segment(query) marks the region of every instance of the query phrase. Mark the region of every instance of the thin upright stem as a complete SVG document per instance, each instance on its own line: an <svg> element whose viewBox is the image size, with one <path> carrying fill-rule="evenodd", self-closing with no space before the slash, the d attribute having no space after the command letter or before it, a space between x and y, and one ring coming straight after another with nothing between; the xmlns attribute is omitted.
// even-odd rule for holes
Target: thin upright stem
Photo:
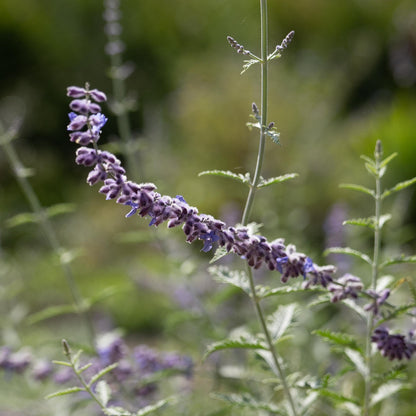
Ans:
<svg viewBox="0 0 416 416"><path fill-rule="evenodd" d="M257 188L261 177L261 173L265 149L265 141L266 137L265 130L267 122L268 92L268 30L267 7L267 0L260 0L261 20L261 123L258 152L254 176L253 176L242 219L242 224L246 226L249 220ZM271 355L274 366L282 383L284 393L289 404L290 409L293 416L297 416L296 408L283 370L279 362L278 355L272 340L260 302L256 292L253 274L251 269L247 264L247 274L249 282L251 294L258 319L266 339L267 345Z"/></svg>
<svg viewBox="0 0 416 416"><path fill-rule="evenodd" d="M59 242L58 238L45 210L42 206L33 188L27 178L26 169L20 160L12 143L13 137L8 133L3 131L2 126L0 126L0 133L1 137L0 144L3 148L10 165L12 168L17 181L25 196L42 229L51 248L58 257L59 261L71 294L72 299L76 308L77 313L82 317L85 323L92 347L94 344L95 334L91 320L85 308L85 303L77 287L71 267L62 255L64 251Z"/></svg>
<svg viewBox="0 0 416 416"><path fill-rule="evenodd" d="M379 272L379 260L381 243L380 226L382 193L381 190L381 168L380 164L382 159L382 152L381 143L379 140L376 145L375 156L376 177L375 178L376 183L375 196L375 210L374 233L374 243L372 269L371 290L376 291ZM372 384L371 380L372 376L371 341L371 335L374 328L374 311L368 314L366 329L366 357L367 373L364 381L365 383L365 388L363 409L362 416L370 416L370 405L372 388Z"/></svg>

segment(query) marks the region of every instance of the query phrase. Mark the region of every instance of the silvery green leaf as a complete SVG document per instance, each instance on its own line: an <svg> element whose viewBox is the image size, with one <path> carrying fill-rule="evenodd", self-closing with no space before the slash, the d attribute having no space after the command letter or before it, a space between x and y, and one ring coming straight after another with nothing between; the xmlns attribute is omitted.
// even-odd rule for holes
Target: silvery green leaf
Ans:
<svg viewBox="0 0 416 416"><path fill-rule="evenodd" d="M213 266L208 269L208 271L214 278L216 280L223 283L230 284L237 287L241 289L248 294L251 294L248 278L244 271L232 270L225 266Z"/></svg>
<svg viewBox="0 0 416 416"><path fill-rule="evenodd" d="M346 348L344 351L346 355L351 361L355 366L357 370L363 377L364 378L366 378L368 374L368 368L364 361L363 356L357 351L350 348Z"/></svg>
<svg viewBox="0 0 416 416"><path fill-rule="evenodd" d="M367 227L373 229L375 228L375 218L373 217L369 217L365 218L359 218L347 220L343 221L342 225L351 225L362 226Z"/></svg>
<svg viewBox="0 0 416 416"><path fill-rule="evenodd" d="M50 399L52 398L66 395L79 392L81 391L85 391L85 389L78 387L73 387L63 390L50 394L45 397L46 399Z"/></svg>
<svg viewBox="0 0 416 416"><path fill-rule="evenodd" d="M416 263L416 256L408 256L402 255L400 256L395 258L389 259L380 264L380 268L384 268L383 267L395 264L406 263Z"/></svg>
<svg viewBox="0 0 416 416"><path fill-rule="evenodd" d="M390 382L383 384L378 388L376 392L373 393L371 398L370 405L372 407L385 399L401 390L406 389L410 389L413 387L410 385L402 382L396 381L390 381Z"/></svg>
<svg viewBox="0 0 416 416"><path fill-rule="evenodd" d="M270 332L272 338L275 343L278 339L282 337L289 327L294 317L297 307L295 303L279 306L277 310L271 315L267 317L267 326Z"/></svg>
<svg viewBox="0 0 416 416"><path fill-rule="evenodd" d="M6 221L6 226L11 228L30 223L35 223L39 220L36 214L28 212L29 213L21 213L14 216L10 218Z"/></svg>
<svg viewBox="0 0 416 416"><path fill-rule="evenodd" d="M109 386L104 380L100 380L97 384L95 390L97 394L99 399L104 406L106 408L107 404L111 397L111 390Z"/></svg>
<svg viewBox="0 0 416 416"><path fill-rule="evenodd" d="M385 166L399 154L396 152L387 157L380 163L380 167L384 167Z"/></svg>
<svg viewBox="0 0 416 416"><path fill-rule="evenodd" d="M346 410L347 411L353 416L361 416L361 407L358 405L354 403L348 402L346 402L339 406L339 407Z"/></svg>
<svg viewBox="0 0 416 416"><path fill-rule="evenodd" d="M211 175L224 177L232 179L244 184L249 185L250 183L250 174L248 173L244 174L237 174L230 171L218 170L211 170L207 171L199 172L198 176Z"/></svg>
<svg viewBox="0 0 416 416"><path fill-rule="evenodd" d="M267 350L266 345L261 341L252 336L246 335L248 336L242 336L238 338L230 338L217 342L213 343L208 346L203 358L204 359L214 352L221 350L228 349L244 349L263 350Z"/></svg>
<svg viewBox="0 0 416 416"><path fill-rule="evenodd" d="M298 176L298 174L294 173L290 173L292 174L287 174L276 177L274 177L266 179L261 178L260 182L257 187L260 188L266 187L276 183L280 183Z"/></svg>
<svg viewBox="0 0 416 416"><path fill-rule="evenodd" d="M339 346L346 347L360 352L360 348L356 339L353 337L344 333L337 332L333 332L329 330L316 330L311 333L318 335L323 338L323 339Z"/></svg>
<svg viewBox="0 0 416 416"><path fill-rule="evenodd" d="M216 249L216 250L213 257L212 258L209 262L209 264L211 264L217 261L228 254L230 254L229 253L225 247L221 247L221 246Z"/></svg>
<svg viewBox="0 0 416 416"><path fill-rule="evenodd" d="M326 255L330 253L339 254L345 254L354 256L359 258L371 265L372 265L372 261L370 257L367 255L359 251L352 249L348 247L342 248L344 247L332 247L324 251L324 255Z"/></svg>
<svg viewBox="0 0 416 416"><path fill-rule="evenodd" d="M388 189L389 190L384 191L381 197L383 199L395 192L401 191L402 190L416 183L416 177L406 181L401 182L397 184L392 188Z"/></svg>
<svg viewBox="0 0 416 416"><path fill-rule="evenodd" d="M163 407L164 407L169 404L174 404L177 400L174 396L164 399L160 400L157 402L151 405L146 406L138 411L138 412L133 415L137 416L145 416L158 410Z"/></svg>
<svg viewBox="0 0 416 416"><path fill-rule="evenodd" d="M223 401L233 406L234 406L256 410L264 410L270 413L281 415L285 415L280 408L269 402L265 402L259 401L251 395L249 393L237 394L212 393L211 396L216 399Z"/></svg>
<svg viewBox="0 0 416 416"><path fill-rule="evenodd" d="M96 382L100 378L114 369L117 368L118 364L119 363L114 363L107 366L101 370L91 378L90 382L87 384L90 386Z"/></svg>
<svg viewBox="0 0 416 416"><path fill-rule="evenodd" d="M369 195L373 197L375 197L375 193L374 190L372 190L363 186L354 184L341 184L339 185L341 188L353 190L357 191L362 192Z"/></svg>
<svg viewBox="0 0 416 416"><path fill-rule="evenodd" d="M108 416L132 416L133 414L127 410L121 407L115 406L102 409L102 411Z"/></svg>

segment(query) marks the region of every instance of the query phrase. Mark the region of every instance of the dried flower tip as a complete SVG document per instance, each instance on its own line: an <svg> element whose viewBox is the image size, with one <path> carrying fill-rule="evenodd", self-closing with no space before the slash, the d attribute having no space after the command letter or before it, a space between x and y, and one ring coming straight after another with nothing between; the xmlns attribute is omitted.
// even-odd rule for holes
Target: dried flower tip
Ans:
<svg viewBox="0 0 416 416"><path fill-rule="evenodd" d="M380 140L377 140L375 150L375 156L376 158L380 158L382 157L383 151L382 144Z"/></svg>
<svg viewBox="0 0 416 416"><path fill-rule="evenodd" d="M260 114L259 113L259 110L256 104L256 103L253 102L252 105L252 112L256 115Z"/></svg>
<svg viewBox="0 0 416 416"><path fill-rule="evenodd" d="M62 345L64 350L64 354L69 357L70 357L71 353L70 348L68 342L64 339L62 339Z"/></svg>
<svg viewBox="0 0 416 416"><path fill-rule="evenodd" d="M276 50L283 50L287 48L291 41L292 41L295 34L296 33L292 30L284 39L281 43L281 44L276 46Z"/></svg>
<svg viewBox="0 0 416 416"><path fill-rule="evenodd" d="M275 122L270 122L268 126L268 129L272 129L275 125Z"/></svg>
<svg viewBox="0 0 416 416"><path fill-rule="evenodd" d="M249 51L244 48L244 46L239 44L235 39L230 36L227 36L227 39L231 47L233 47L237 52L238 53L246 55L249 55L250 53Z"/></svg>

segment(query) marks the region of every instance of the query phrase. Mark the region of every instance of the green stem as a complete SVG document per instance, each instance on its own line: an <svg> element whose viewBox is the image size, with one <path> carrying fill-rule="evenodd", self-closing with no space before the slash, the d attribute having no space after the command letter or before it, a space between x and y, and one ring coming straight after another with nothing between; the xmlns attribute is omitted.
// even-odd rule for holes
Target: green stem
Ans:
<svg viewBox="0 0 416 416"><path fill-rule="evenodd" d="M261 20L261 125L257 160L254 174L246 202L242 219L242 224L246 226L249 220L259 181L260 181L265 149L265 141L266 137L265 130L267 122L268 92L268 30L267 7L267 0L260 0ZM284 393L288 402L293 416L297 416L296 408L283 370L279 362L278 355L274 345L266 323L265 316L256 293L254 279L251 268L247 265L247 273L252 298L256 312L257 317L259 321L266 339L267 345L271 355L273 363L275 367L282 384Z"/></svg>
<svg viewBox="0 0 416 416"><path fill-rule="evenodd" d="M4 129L0 125L0 136L1 134L0 144L3 148L10 165L15 175L17 181L31 207L32 211L36 216L50 246L58 258L62 269L78 314L82 317L85 323L90 340L91 345L94 345L95 334L91 320L86 310L85 302L80 294L71 268L62 255L64 251L59 242L58 238L45 210L42 206L33 188L27 178L26 169L21 162L11 142L15 137L2 130Z"/></svg>
<svg viewBox="0 0 416 416"><path fill-rule="evenodd" d="M379 261L381 242L380 228L381 206L381 168L380 164L382 159L382 151L381 142L377 141L375 153L376 172L375 207L374 247L373 253L372 270L371 288L374 292L377 287L377 282L379 274ZM370 416L370 406L372 387L371 379L372 379L371 339L371 337L374 327L374 313L372 310L367 317L366 332L366 364L368 370L364 381L365 385L364 402L362 416Z"/></svg>

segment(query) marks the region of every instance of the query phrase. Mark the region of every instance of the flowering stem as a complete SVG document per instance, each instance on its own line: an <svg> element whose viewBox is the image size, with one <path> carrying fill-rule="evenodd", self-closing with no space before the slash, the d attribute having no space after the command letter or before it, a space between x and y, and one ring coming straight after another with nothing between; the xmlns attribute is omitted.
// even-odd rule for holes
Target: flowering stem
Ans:
<svg viewBox="0 0 416 416"><path fill-rule="evenodd" d="M63 256L64 251L60 244L54 229L33 188L27 178L27 170L19 159L17 153L12 144L12 140L15 139L15 133L5 132L0 124L0 144L3 148L10 165L12 168L17 181L30 205L33 212L35 214L51 248L58 257L60 265L62 269L71 293L72 298L75 305L77 313L83 318L90 338L91 345L94 345L94 340L95 336L93 326L85 307L85 303L77 287L72 270L68 263Z"/></svg>
<svg viewBox="0 0 416 416"><path fill-rule="evenodd" d="M376 291L378 275L379 275L379 258L381 243L380 228L381 206L381 178L382 174L380 165L382 158L382 146L380 141L377 141L375 151L375 163L376 173L375 178L376 182L375 197L375 209L374 232L374 246L372 266L371 290ZM374 321L374 312L372 309L367 318L366 335L366 357L367 373L365 379L365 390L362 416L370 416L371 383L372 371L371 348L371 335L373 331Z"/></svg>
<svg viewBox="0 0 416 416"><path fill-rule="evenodd" d="M257 159L255 171L246 203L242 219L242 224L247 225L249 219L261 173L264 156L266 134L265 131L267 121L268 89L268 30L267 7L267 0L260 0L261 20L261 123L259 143ZM294 403L284 372L279 362L278 356L267 326L263 310L260 304L260 300L256 293L255 285L252 270L247 264L246 266L251 294L258 319L261 325L273 363L280 379L293 416L297 416L297 412Z"/></svg>

